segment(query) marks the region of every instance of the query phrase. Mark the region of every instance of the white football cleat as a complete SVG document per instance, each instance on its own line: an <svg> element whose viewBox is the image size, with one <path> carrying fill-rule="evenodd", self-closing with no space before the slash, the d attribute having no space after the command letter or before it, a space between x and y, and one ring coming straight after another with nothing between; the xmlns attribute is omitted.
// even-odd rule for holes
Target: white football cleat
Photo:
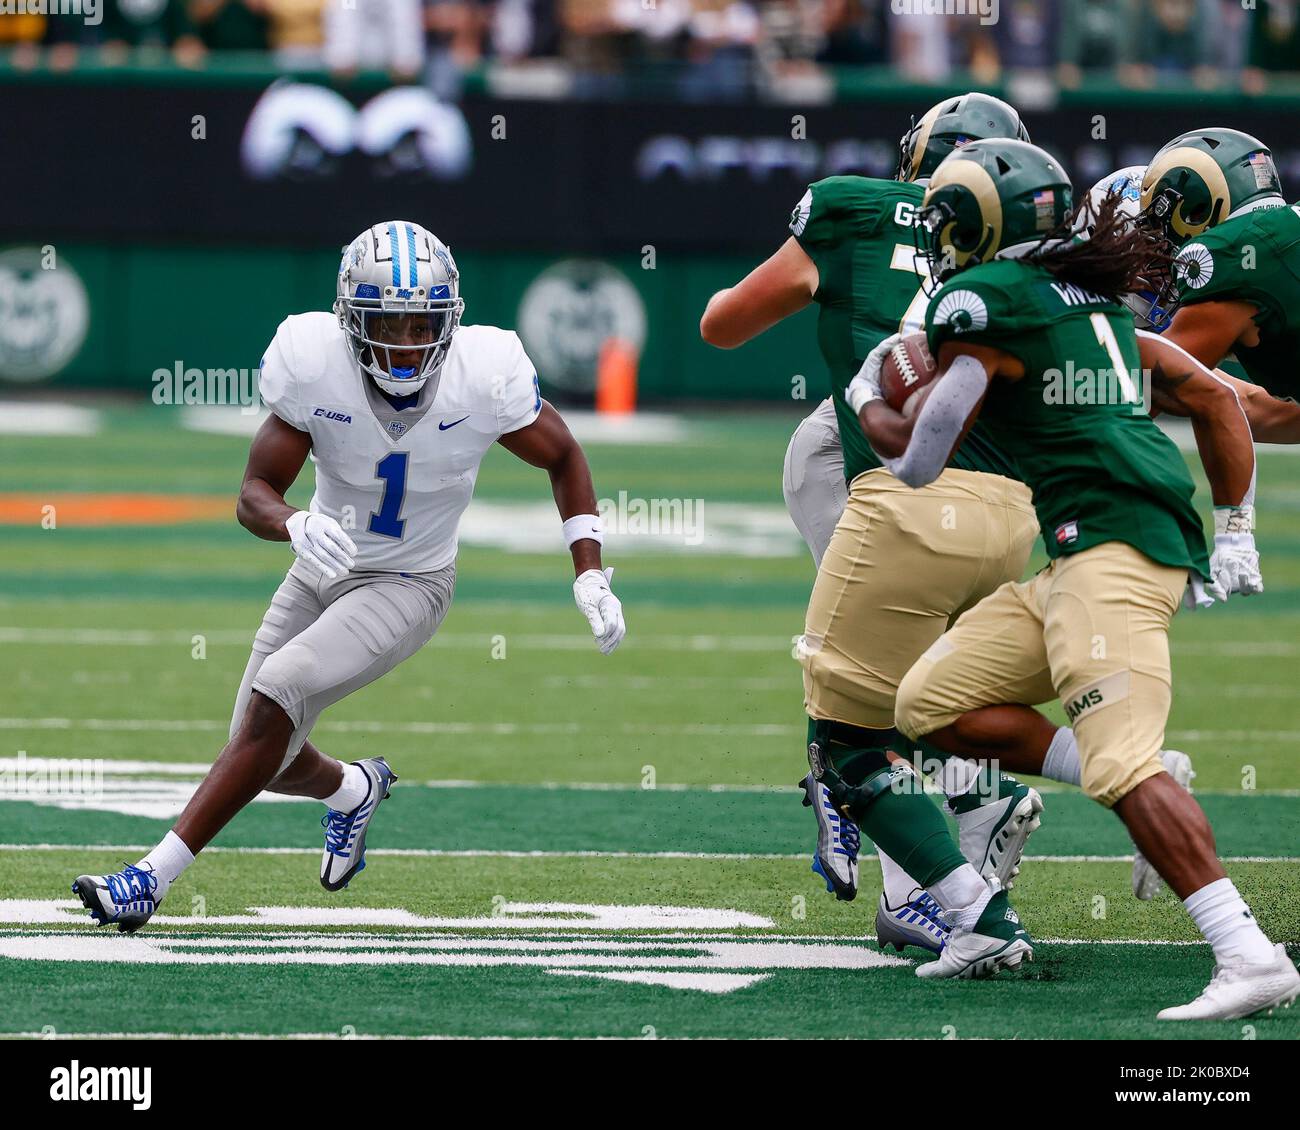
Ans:
<svg viewBox="0 0 1300 1130"><path fill-rule="evenodd" d="M1003 889L1011 889L1018 874L1025 845L1029 837L1040 825L1044 804L1038 792L1007 774L999 774L997 797L982 803L976 790L949 799L948 806L958 824L958 842L961 852L983 877L997 879Z"/></svg>
<svg viewBox="0 0 1300 1130"><path fill-rule="evenodd" d="M1216 966L1212 980L1200 996L1188 1004L1166 1008L1157 1013L1157 1020L1226 1020L1244 1018L1263 1012L1271 1014L1276 1007L1288 1008L1300 995L1300 973L1290 961L1282 944L1274 946L1274 961L1263 964L1252 964L1241 961Z"/></svg>
<svg viewBox="0 0 1300 1130"><path fill-rule="evenodd" d="M988 879L992 895L974 927L966 930L955 923L937 960L917 967L917 977L929 979L969 979L990 977L1003 969L1017 969L1025 960L1032 961L1034 955L1032 938L1024 928L997 879Z"/></svg>
<svg viewBox="0 0 1300 1130"><path fill-rule="evenodd" d="M1132 879L1132 887L1135 897L1144 901L1152 899L1163 888L1164 880L1135 845ZM1166 770L1179 785L1191 792L1190 782L1196 776L1189 756L1179 751L1168 750L1162 752L1161 758Z"/></svg>
<svg viewBox="0 0 1300 1130"><path fill-rule="evenodd" d="M346 814L331 809L320 821L325 830L325 843L321 866L321 884L327 890L336 891L346 887L354 876L366 867L365 854L366 834L380 802L388 797L390 786L398 779L382 756L355 762L367 777L368 789L366 797L357 808Z"/></svg>

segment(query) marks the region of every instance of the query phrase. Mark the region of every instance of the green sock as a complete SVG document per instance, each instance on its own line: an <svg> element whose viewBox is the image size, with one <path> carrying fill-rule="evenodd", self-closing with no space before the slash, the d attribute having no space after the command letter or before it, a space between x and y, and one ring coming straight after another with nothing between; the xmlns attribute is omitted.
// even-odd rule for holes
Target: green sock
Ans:
<svg viewBox="0 0 1300 1130"><path fill-rule="evenodd" d="M854 807L852 815L864 834L925 889L966 862L949 832L946 821L937 806L924 792L920 778L902 767L895 766L872 776L865 785L866 789L877 786L874 796L863 805Z"/></svg>

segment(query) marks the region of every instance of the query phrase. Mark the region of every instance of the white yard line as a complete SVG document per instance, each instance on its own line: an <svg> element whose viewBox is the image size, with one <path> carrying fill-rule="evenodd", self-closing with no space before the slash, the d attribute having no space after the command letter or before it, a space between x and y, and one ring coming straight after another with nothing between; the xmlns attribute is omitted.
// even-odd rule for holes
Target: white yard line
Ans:
<svg viewBox="0 0 1300 1130"><path fill-rule="evenodd" d="M498 782L494 780L403 780L396 783L396 788L457 789L536 789L547 792L636 792L773 793L782 796L798 796L798 785L717 783L711 784L657 783L649 790L640 782L604 782L600 780L542 780L538 782ZM211 762L142 761L108 758L0 757L0 800L30 800L21 792L6 793L4 774L15 771L58 771L66 765L89 765L106 778L139 778L138 787L173 788L174 784L150 783L148 775L203 777L212 767ZM162 731L191 728L225 732L225 723L159 719L0 718L0 729L99 729L103 731L154 729ZM319 727L337 732L430 733L428 726L458 726L462 723L408 723L411 729L377 729L382 723L324 722ZM1300 797L1300 789L1198 789L1196 796L1255 797ZM1080 792L1069 785L1039 784L1036 790L1048 797ZM660 732L656 728L628 722L628 733ZM499 729L456 729L455 733L500 733ZM927 779L925 791L940 795L935 783ZM117 792L127 791L125 782L112 783ZM607 733L609 727L593 727Z"/></svg>
<svg viewBox="0 0 1300 1130"><path fill-rule="evenodd" d="M631 735L650 733L708 736L778 737L806 733L806 727L786 724L642 723L627 722L615 727L603 722L587 724L571 722L539 723L428 721L393 723L366 721L328 721L318 724L321 729L342 733L450 735L489 734L493 735L607 733L612 729ZM37 730L133 732L228 732L229 721L207 719L75 718L57 717L0 717L0 730Z"/></svg>
<svg viewBox="0 0 1300 1130"><path fill-rule="evenodd" d="M179 630L0 626L0 644L107 646L177 646L191 649L195 632ZM711 652L791 652L792 635L722 635L710 634L688 635L639 633L625 645L647 650ZM1175 642L1170 646L1174 654L1224 656L1239 658L1300 658L1300 643L1281 641L1252 642L1223 640L1211 642ZM561 650L590 649L591 639L577 632L570 634L542 633L510 633L509 645L524 649ZM435 644L456 648L487 649L492 646L492 633L441 632L434 637ZM209 645L250 646L257 625L252 624L246 629L215 629L199 632ZM478 608L493 602L469 602ZM503 613L511 609L501 605Z"/></svg>
<svg viewBox="0 0 1300 1130"><path fill-rule="evenodd" d="M640 782L560 781L499 781L456 779L434 779L421 782L405 778L395 786L401 789L418 788L441 790L476 789L527 789L549 791L636 792L684 792L798 795L801 790L796 786L730 783L699 784L659 782L650 790ZM210 762L174 762L157 760L24 757L0 757L0 801L28 799L20 792L6 793L5 775L17 771L57 771L69 765L88 765L106 779L142 777L136 784L140 789L152 786L147 777L203 777L211 767ZM38 719L0 719L0 729L132 731L226 731L226 724L218 721L42 718ZM441 733L429 726L469 726L478 724L444 723L386 724L342 721L321 723L319 728L336 732ZM1270 797L1300 797L1300 789L1197 789L1197 796ZM1044 795L1078 794L1076 787L1044 783L1036 787ZM453 733L514 733L485 723L485 729L454 729ZM655 728L628 723L627 733L659 732ZM933 781L926 781L926 792L939 793ZM115 781L112 787L120 793L130 786ZM602 726L591 728L606 733L609 728ZM583 727L561 732L585 732ZM152 787L175 787L159 782Z"/></svg>
<svg viewBox="0 0 1300 1130"><path fill-rule="evenodd" d="M92 646L175 646L192 648L194 634L201 634L209 645L231 644L250 648L257 625L250 625L248 630L217 629L201 632L143 629L41 628L0 626L0 644L46 644ZM789 655L793 636L771 635L644 635L636 636L635 646L648 650L711 652L734 652L778 651ZM524 649L547 650L589 650L592 646L590 635L539 633L508 633L508 646ZM489 650L493 645L491 632L479 633L440 632L434 638L434 644L446 647Z"/></svg>
<svg viewBox="0 0 1300 1130"><path fill-rule="evenodd" d="M339 733L431 735L528 735L607 733L613 728L607 723L547 722L535 723L446 721L389 722L336 720L318 723L320 730ZM49 715L45 717L0 717L0 730L44 730L110 732L226 733L230 725L224 719L75 718ZM750 724L625 722L616 726L618 732L631 735L662 734L681 736L791 737L805 734L806 726L782 723L754 723ZM1300 730L1232 729L1191 729L1168 731L1170 742L1241 742L1300 743Z"/></svg>
<svg viewBox="0 0 1300 1130"><path fill-rule="evenodd" d="M574 859L662 859L752 861L800 861L810 858L810 852L776 853L657 851L537 850L367 848L367 856L431 858ZM149 851L154 845L124 844L0 843L0 851L27 852L49 851L124 854ZM246 847L208 846L203 854L320 856L320 848L276 847ZM1026 863L1116 863L1133 862L1132 854L1113 855L1032 855L1023 857ZM1272 864L1281 863L1300 863L1300 856L1222 856L1223 862ZM864 853L860 860L874 860L878 856Z"/></svg>

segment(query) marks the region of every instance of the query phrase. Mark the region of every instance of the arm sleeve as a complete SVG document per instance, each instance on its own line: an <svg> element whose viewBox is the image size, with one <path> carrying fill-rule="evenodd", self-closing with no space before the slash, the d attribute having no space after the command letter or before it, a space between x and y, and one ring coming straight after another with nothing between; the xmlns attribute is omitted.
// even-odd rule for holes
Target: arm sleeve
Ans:
<svg viewBox="0 0 1300 1130"><path fill-rule="evenodd" d="M536 370L517 335L510 332L508 346L504 354L501 391L497 404L498 427L501 434L514 432L533 423L540 412L542 401Z"/></svg>
<svg viewBox="0 0 1300 1130"><path fill-rule="evenodd" d="M303 431L308 431L305 413L301 403L299 384L294 366L294 357L287 323L282 323L262 360L259 371L259 389L263 402L279 417L293 427Z"/></svg>
<svg viewBox="0 0 1300 1130"><path fill-rule="evenodd" d="M899 458L882 460L890 472L910 487L918 488L932 482L944 469L974 409L988 389L989 377L982 363L970 355L960 353L935 383L933 390L923 404L906 451Z"/></svg>

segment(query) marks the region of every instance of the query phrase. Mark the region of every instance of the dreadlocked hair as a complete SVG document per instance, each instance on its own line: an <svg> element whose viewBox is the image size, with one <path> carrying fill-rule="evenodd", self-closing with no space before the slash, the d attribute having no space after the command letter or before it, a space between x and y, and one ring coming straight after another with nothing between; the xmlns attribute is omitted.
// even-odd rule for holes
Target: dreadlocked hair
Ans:
<svg viewBox="0 0 1300 1130"><path fill-rule="evenodd" d="M1154 281L1168 276L1172 263L1167 243L1152 229L1120 211L1122 200L1120 194L1108 194L1097 209L1087 196L1073 216L1043 239L1038 248L1030 251L1024 258L1046 269L1056 278L1101 295L1117 299L1122 295L1152 287Z"/></svg>

